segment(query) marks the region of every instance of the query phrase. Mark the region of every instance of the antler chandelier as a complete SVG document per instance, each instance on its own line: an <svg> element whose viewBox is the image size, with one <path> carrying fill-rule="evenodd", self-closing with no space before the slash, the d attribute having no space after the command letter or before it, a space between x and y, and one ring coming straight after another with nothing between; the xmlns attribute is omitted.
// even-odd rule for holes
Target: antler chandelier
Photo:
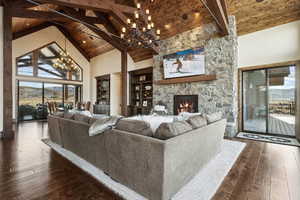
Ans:
<svg viewBox="0 0 300 200"><path fill-rule="evenodd" d="M152 17L150 14L150 10L147 8L143 11L140 3L136 3L137 10L134 14L134 19L128 18L127 21L127 28L123 26L120 36L126 44L130 47L141 47L148 48L154 45L157 45L157 43L160 39L160 33L161 33L160 29L156 29L155 26L154 22L152 21ZM150 0L150 4L154 2L154 0Z"/></svg>

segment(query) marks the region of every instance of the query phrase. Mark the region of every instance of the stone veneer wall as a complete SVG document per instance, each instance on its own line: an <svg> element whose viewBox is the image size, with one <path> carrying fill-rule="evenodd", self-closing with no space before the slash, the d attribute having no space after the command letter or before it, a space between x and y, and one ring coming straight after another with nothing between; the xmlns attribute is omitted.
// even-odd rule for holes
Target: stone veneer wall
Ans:
<svg viewBox="0 0 300 200"><path fill-rule="evenodd" d="M164 85L153 85L154 106L157 102L161 101L166 104L170 113L173 113L173 105L174 95L193 95L198 94L199 98L199 112L204 113L210 113L218 111L221 111L228 121L226 132L226 136L234 136L237 131L237 77L237 39L235 17L231 16L229 18L229 24L230 34L225 37L215 37L217 30L216 26L213 24L209 24L177 35L161 42L160 47L160 54L154 57L154 81L163 79L163 56L176 52L196 47L204 47L205 49L206 74L217 74L217 80L211 81L188 83Z"/></svg>

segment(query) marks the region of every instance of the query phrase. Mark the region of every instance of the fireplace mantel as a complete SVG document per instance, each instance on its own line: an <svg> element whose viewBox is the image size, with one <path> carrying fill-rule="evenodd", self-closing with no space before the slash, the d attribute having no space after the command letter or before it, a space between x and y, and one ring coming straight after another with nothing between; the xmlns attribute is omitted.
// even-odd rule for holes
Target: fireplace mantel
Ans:
<svg viewBox="0 0 300 200"><path fill-rule="evenodd" d="M217 80L216 75L217 74L212 74L214 75L203 75L187 77L176 78L160 80L154 82L154 84L161 85L171 84L182 83L193 82L210 81Z"/></svg>

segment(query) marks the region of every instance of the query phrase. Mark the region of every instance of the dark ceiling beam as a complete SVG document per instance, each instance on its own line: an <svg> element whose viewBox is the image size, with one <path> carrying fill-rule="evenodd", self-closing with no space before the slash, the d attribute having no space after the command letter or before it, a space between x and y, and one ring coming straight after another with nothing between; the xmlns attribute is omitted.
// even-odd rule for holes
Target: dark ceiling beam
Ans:
<svg viewBox="0 0 300 200"><path fill-rule="evenodd" d="M39 25L32 27L29 28L18 32L13 33L13 40L20 38L27 35L41 30L53 25L54 24L48 23L50 22L46 22L44 23L43 23Z"/></svg>
<svg viewBox="0 0 300 200"><path fill-rule="evenodd" d="M222 35L224 35L224 36L229 34L228 17L227 5L226 0L201 0L209 11L212 16L217 24L220 30Z"/></svg>
<svg viewBox="0 0 300 200"><path fill-rule="evenodd" d="M115 34L116 35L120 34L119 33L118 29L115 27L109 19L109 17L106 13L102 13L98 11L94 11L95 15L101 20L103 24L102 24L107 30L108 31L111 33Z"/></svg>
<svg viewBox="0 0 300 200"><path fill-rule="evenodd" d="M85 9L89 9L95 11L106 12L108 13L116 19L122 26L127 27L127 30L128 29L132 28L127 24L127 16L123 13L130 13L132 14L137 11L137 9L133 7L116 4L114 1L110 0L99 0L95 1L77 0L35 0L41 3L49 3L57 5L75 8ZM107 37L107 35L104 31L102 34L100 30L94 29L93 32L95 30L105 37L101 37L108 42L111 37ZM154 53L158 54L159 51L157 43L151 46L151 47ZM119 41L112 41L112 42L117 44L114 44L110 43L115 47L119 49L116 45L121 44ZM138 36L142 41L142 39L140 35L142 34L138 32Z"/></svg>
<svg viewBox="0 0 300 200"><path fill-rule="evenodd" d="M73 21L61 15L54 12L44 11L38 11L18 8L13 10L13 17L26 18L32 18L43 19L49 21L54 21L52 20L59 21ZM85 20L87 22L91 24L100 24L102 23L100 19L96 17L82 16L76 16L78 17Z"/></svg>
<svg viewBox="0 0 300 200"><path fill-rule="evenodd" d="M58 28L60 32L62 32L65 37L72 43L74 47L76 47L77 50L89 61L90 61L90 56L84 51L85 50L81 48L79 42L81 41L76 41L68 31L62 26L57 24L53 24L54 26Z"/></svg>
<svg viewBox="0 0 300 200"><path fill-rule="evenodd" d="M126 46L122 44L120 40L119 40L115 37L114 37L103 31L98 28L96 28L96 24L91 24L94 26L84 26L86 27L92 31L104 40L110 44L114 47L121 51L122 51L127 48L126 47ZM64 7L63 10L69 15L73 17L75 17L77 16L76 12L79 12L72 8ZM88 23L83 19L79 19L83 22Z"/></svg>
<svg viewBox="0 0 300 200"><path fill-rule="evenodd" d="M112 8L120 10L122 10L122 12L127 13L134 14L134 13L136 10L136 8L128 6L117 4L110 0L99 0L95 1L79 0L36 0L37 2L44 3L49 3L58 5L62 6L66 6L70 7L86 9L100 11L105 12L109 12L113 9Z"/></svg>

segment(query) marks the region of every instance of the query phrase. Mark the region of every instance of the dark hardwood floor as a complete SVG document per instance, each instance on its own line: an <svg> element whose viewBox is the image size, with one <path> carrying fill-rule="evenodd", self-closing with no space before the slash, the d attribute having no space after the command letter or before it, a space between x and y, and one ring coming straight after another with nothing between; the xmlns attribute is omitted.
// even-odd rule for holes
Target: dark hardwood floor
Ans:
<svg viewBox="0 0 300 200"><path fill-rule="evenodd" d="M4 140L0 141L0 199L5 200L106 200L116 200L121 199L90 176L56 153L40 141L41 138L47 136L47 124L39 122L32 123L23 123L19 125L16 135L15 140ZM300 200L300 148L243 140L248 144L219 189L213 199L220 200Z"/></svg>

